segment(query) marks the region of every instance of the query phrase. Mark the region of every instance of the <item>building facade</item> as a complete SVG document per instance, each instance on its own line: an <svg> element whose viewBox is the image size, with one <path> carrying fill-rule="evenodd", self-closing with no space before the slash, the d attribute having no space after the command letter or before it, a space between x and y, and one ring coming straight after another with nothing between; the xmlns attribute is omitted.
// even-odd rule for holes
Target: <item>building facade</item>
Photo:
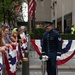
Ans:
<svg viewBox="0 0 75 75"><path fill-rule="evenodd" d="M37 0L37 5L35 15L36 21L51 21L51 10L50 6L51 4L51 0Z"/></svg>
<svg viewBox="0 0 75 75"><path fill-rule="evenodd" d="M71 27L72 23L73 24L75 25L75 0L37 0L37 4L36 11L35 15L36 21L53 21L54 22L54 26L56 29L57 27L60 32L64 32L64 31L67 26Z"/></svg>
<svg viewBox="0 0 75 75"><path fill-rule="evenodd" d="M71 27L72 23L73 24L75 25L75 0L51 0L51 10L52 8L51 13L51 17L52 15L51 20L54 21L55 25L55 27L60 28L58 29L60 32L64 32L64 31L67 26Z"/></svg>

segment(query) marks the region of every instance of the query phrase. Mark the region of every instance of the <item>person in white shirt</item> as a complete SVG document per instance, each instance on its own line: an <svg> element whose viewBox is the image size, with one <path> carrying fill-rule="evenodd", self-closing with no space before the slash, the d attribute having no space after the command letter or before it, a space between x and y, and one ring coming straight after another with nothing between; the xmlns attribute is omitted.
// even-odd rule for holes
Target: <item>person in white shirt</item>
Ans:
<svg viewBox="0 0 75 75"><path fill-rule="evenodd" d="M20 35L21 39L25 39L26 38L25 31L25 26L21 26L20 29Z"/></svg>

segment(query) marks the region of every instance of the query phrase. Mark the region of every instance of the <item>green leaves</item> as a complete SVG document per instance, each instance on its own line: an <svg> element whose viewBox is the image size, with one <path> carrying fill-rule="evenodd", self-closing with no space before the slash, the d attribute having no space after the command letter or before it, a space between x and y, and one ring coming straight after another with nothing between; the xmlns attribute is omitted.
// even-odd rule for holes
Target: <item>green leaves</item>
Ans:
<svg viewBox="0 0 75 75"><path fill-rule="evenodd" d="M11 10L14 10L14 4L12 3L16 2L14 3L18 2L19 6L21 4L22 0L0 0L0 21L2 21L4 16L3 15L5 14L6 17L8 15L8 11L10 11L12 17L13 11ZM4 9L4 12L3 11Z"/></svg>

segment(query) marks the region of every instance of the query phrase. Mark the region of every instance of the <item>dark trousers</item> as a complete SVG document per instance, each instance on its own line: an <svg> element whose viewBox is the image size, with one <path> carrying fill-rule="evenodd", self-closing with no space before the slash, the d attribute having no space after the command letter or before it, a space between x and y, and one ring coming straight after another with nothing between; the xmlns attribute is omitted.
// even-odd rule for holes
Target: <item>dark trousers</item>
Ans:
<svg viewBox="0 0 75 75"><path fill-rule="evenodd" d="M47 74L50 75L57 75L56 71L57 69L57 64L55 56L54 58L50 58L47 62Z"/></svg>

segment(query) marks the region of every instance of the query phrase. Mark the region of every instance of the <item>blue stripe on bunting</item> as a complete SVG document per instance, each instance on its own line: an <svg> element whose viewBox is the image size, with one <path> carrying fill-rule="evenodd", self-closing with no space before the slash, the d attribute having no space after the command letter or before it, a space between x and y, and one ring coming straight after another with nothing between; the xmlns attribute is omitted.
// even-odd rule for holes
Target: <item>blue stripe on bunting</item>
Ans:
<svg viewBox="0 0 75 75"><path fill-rule="evenodd" d="M68 52L70 50L72 42L72 40L68 40L68 43L65 48L62 49L62 54Z"/></svg>

